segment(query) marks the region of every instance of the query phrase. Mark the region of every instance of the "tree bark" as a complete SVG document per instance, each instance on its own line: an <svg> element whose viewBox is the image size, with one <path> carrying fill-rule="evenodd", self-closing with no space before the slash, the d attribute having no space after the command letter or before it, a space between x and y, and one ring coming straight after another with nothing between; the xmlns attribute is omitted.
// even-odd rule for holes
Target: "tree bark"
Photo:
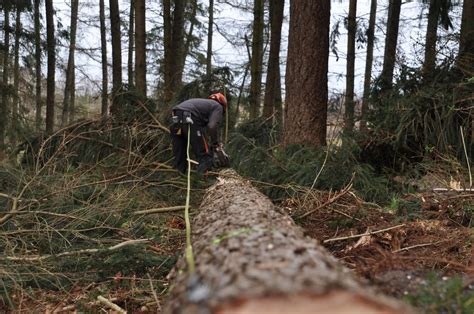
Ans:
<svg viewBox="0 0 474 314"><path fill-rule="evenodd" d="M212 71L212 55L213 39L213 35L214 13L214 0L209 0L209 4L208 13L209 17L208 22L207 46L206 65L206 75L209 79Z"/></svg>
<svg viewBox="0 0 474 314"><path fill-rule="evenodd" d="M102 75L101 108L101 114L103 118L107 117L108 113L108 72L107 49L106 27L105 20L105 9L104 0L100 0L99 5L100 22L101 44L102 71Z"/></svg>
<svg viewBox="0 0 474 314"><path fill-rule="evenodd" d="M365 69L364 80L364 86L361 113L360 131L367 131L367 120L369 112L369 98L370 92L372 71L374 43L375 35L376 9L377 11L377 0L372 0L370 10L369 24L367 32L367 49Z"/></svg>
<svg viewBox="0 0 474 314"><path fill-rule="evenodd" d="M164 69L164 76L165 80L164 85L164 94L163 99L165 103L169 103L181 86L183 69L181 65L183 59L184 47L184 23L185 0L175 0L173 14L171 14L171 5L170 0L163 0L164 10L164 37L165 58Z"/></svg>
<svg viewBox="0 0 474 314"><path fill-rule="evenodd" d="M464 0L463 7L462 19L460 35L460 41L458 61L458 66L466 75L470 76L474 76L474 12L474 0Z"/></svg>
<svg viewBox="0 0 474 314"><path fill-rule="evenodd" d="M40 11L40 0L34 0L34 20L35 42L35 106L35 127L36 131L39 131L41 127L41 121L42 99L41 90L42 76L41 67L42 63L41 48L41 34Z"/></svg>
<svg viewBox="0 0 474 314"><path fill-rule="evenodd" d="M192 44L194 30L196 23L196 16L198 7L198 3L197 0L192 0L192 10L190 18L189 16L190 24L189 30L185 37L184 51L182 55L182 60L180 64L180 69L184 69L186 62L187 57L190 52L191 42Z"/></svg>
<svg viewBox="0 0 474 314"><path fill-rule="evenodd" d="M9 19L10 13L9 6L5 4L4 9L4 44L3 59L2 92L0 112L0 151L3 150L6 142L6 126L8 121L9 109L8 89L9 79L8 75L9 71L9 57L10 53L9 51L10 43L9 45L10 37L10 24Z"/></svg>
<svg viewBox="0 0 474 314"><path fill-rule="evenodd" d="M183 258L179 261L175 270L171 275L174 283L165 309L167 313L370 313L410 313L411 309L402 303L374 293L370 288L362 286L353 276L352 272L344 267L323 247L317 241L308 239L290 217L274 206L270 200L247 182L230 170L222 172L217 184L208 189L199 211L192 224L193 248L196 267L194 273L190 274Z"/></svg>
<svg viewBox="0 0 474 314"><path fill-rule="evenodd" d="M263 40L264 18L264 0L254 0L253 17L254 15L252 35L252 51L251 74L251 82L249 98L250 108L250 119L256 119L259 115L261 100L262 63L263 61Z"/></svg>
<svg viewBox="0 0 474 314"><path fill-rule="evenodd" d="M74 108L73 102L74 94L73 89L75 90L74 82L75 80L75 58L76 40L77 28L78 10L79 0L71 0L71 21L70 40L68 62L66 70L66 80L65 84L63 105L62 118L62 124L63 126L71 122L74 116Z"/></svg>
<svg viewBox="0 0 474 314"><path fill-rule="evenodd" d="M386 36L385 41L385 45L384 58L382 72L380 77L381 81L381 89L382 91L391 89L393 77L396 58L396 54L397 44L399 29L399 25L401 6L401 0L389 0L389 4L387 26Z"/></svg>
<svg viewBox="0 0 474 314"><path fill-rule="evenodd" d="M138 2L142 2L146 0L130 0L129 22L128 43L129 43L128 48L128 83L131 87L132 86L134 85L134 71L133 62L134 42L136 43L134 38L135 28L135 10L137 3ZM136 46L135 49L137 49Z"/></svg>
<svg viewBox="0 0 474 314"><path fill-rule="evenodd" d="M146 85L146 15L145 0L134 0L135 6L136 21L135 26L136 30L135 41L136 39L135 64L135 73L136 77L135 79L137 91L146 97L147 86Z"/></svg>
<svg viewBox="0 0 474 314"><path fill-rule="evenodd" d="M437 33L441 2L443 0L430 0L430 4L429 8L427 29L426 34L425 50L425 54L423 66L423 75L425 79L432 75L435 68L436 62L436 53Z"/></svg>
<svg viewBox="0 0 474 314"><path fill-rule="evenodd" d="M50 134L54 131L55 118L55 68L56 58L55 49L56 43L55 39L54 20L53 16L54 12L53 4L52 0L45 0L46 13L47 25L47 49L48 53L47 70L47 81L46 116L46 132Z"/></svg>
<svg viewBox="0 0 474 314"><path fill-rule="evenodd" d="M118 95L122 88L122 62L121 41L120 18L120 14L118 0L109 0L111 25L112 45L112 100L111 113L114 115L121 115L122 109L118 101Z"/></svg>
<svg viewBox="0 0 474 314"><path fill-rule="evenodd" d="M350 0L349 6L348 23L348 33L347 52L346 75L346 87L345 96L344 129L345 133L349 135L352 134L354 126L354 89L355 67L355 53L356 23L357 0Z"/></svg>
<svg viewBox="0 0 474 314"><path fill-rule="evenodd" d="M14 55L14 83L13 81L14 88L12 109L11 130L12 137L11 138L12 146L16 146L18 133L17 128L19 116L19 60L20 40L20 36L22 27L21 22L21 8L17 6L16 11L15 38Z"/></svg>
<svg viewBox="0 0 474 314"><path fill-rule="evenodd" d="M270 1L270 16L271 38L266 83L263 112L263 117L271 117L275 112L278 125L282 126L282 117L281 107L281 86L280 61L281 31L284 13L284 8L285 0L277 0L273 1Z"/></svg>
<svg viewBox="0 0 474 314"><path fill-rule="evenodd" d="M284 139L284 144L307 144L318 147L326 145L327 102L328 98L328 82L329 32L330 10L330 0L313 1L309 0L291 1L290 8L290 23L286 77L286 109Z"/></svg>

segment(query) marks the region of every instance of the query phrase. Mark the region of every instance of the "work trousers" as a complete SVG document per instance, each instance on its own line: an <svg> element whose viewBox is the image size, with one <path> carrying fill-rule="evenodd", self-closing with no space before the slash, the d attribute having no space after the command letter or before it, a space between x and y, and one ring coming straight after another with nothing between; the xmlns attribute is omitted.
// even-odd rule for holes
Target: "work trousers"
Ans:
<svg viewBox="0 0 474 314"><path fill-rule="evenodd" d="M204 131L204 128L191 124L183 123L182 119L177 123L173 124L170 129L172 140L174 160L173 167L182 173L186 173L188 163L187 162L187 150L188 130L190 133L190 147L195 159L199 164L197 169L198 173L204 173L212 168L213 160L212 156L210 153Z"/></svg>

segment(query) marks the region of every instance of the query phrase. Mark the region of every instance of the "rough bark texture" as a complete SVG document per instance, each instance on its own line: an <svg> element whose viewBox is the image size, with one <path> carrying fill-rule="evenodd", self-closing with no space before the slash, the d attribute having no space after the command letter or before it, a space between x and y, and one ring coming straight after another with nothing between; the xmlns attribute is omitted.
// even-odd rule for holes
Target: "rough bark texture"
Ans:
<svg viewBox="0 0 474 314"><path fill-rule="evenodd" d="M474 74L474 8L474 0L464 0L463 7L462 21L460 35L460 42L458 62L459 67L468 75L473 76Z"/></svg>
<svg viewBox="0 0 474 314"><path fill-rule="evenodd" d="M101 108L101 113L102 117L106 117L108 114L108 72L107 49L106 27L105 20L105 7L104 0L100 0L99 5L100 22L101 44L102 71L102 75Z"/></svg>
<svg viewBox="0 0 474 314"><path fill-rule="evenodd" d="M8 103L8 94L6 91L8 85L9 61L9 44L10 32L9 17L10 11L7 5L4 8L4 26L3 24L4 32L4 46L5 48L3 52L3 61L2 90L3 88L0 107L0 150L3 149L6 142L6 127L8 119L9 104Z"/></svg>
<svg viewBox="0 0 474 314"><path fill-rule="evenodd" d="M347 52L346 75L345 107L344 118L345 121L344 126L344 130L347 134L351 134L353 130L354 124L354 89L355 67L355 51L356 25L356 20L357 0L350 0L349 6L348 23L348 33Z"/></svg>
<svg viewBox="0 0 474 314"><path fill-rule="evenodd" d="M423 66L423 74L426 79L434 72L436 61L436 49L437 37L438 21L440 12L441 0L431 0L429 10L428 17L428 21L426 35L425 50L425 54Z"/></svg>
<svg viewBox="0 0 474 314"><path fill-rule="evenodd" d="M135 18L135 10L136 4L140 2L144 4L144 0L130 0L129 21L128 44L128 68L127 66L128 74L128 84L131 86L135 85L134 84L134 73L133 62L134 44L135 40L134 38L134 34L135 24L134 26Z"/></svg>
<svg viewBox="0 0 474 314"><path fill-rule="evenodd" d="M361 131L365 131L367 126L367 120L369 109L369 99L371 83L372 70L373 60L374 40L376 15L377 5L377 0L372 0L370 10L369 24L367 32L367 49L365 69L364 80L364 86L362 103L361 114L361 118L360 127Z"/></svg>
<svg viewBox="0 0 474 314"><path fill-rule="evenodd" d="M282 102L281 95L280 57L281 35L281 31L284 13L284 8L285 0L275 0L270 2L270 15L271 37L269 57L267 74L263 112L263 116L268 118L275 113L277 123L281 126L282 121L281 102Z"/></svg>
<svg viewBox="0 0 474 314"><path fill-rule="evenodd" d="M137 91L146 97L147 86L146 88L146 15L145 0L134 0L135 6L136 21L135 25L136 31L135 39L136 43L135 60L135 80Z"/></svg>
<svg viewBox="0 0 474 314"><path fill-rule="evenodd" d="M41 35L40 12L40 0L34 0L34 18L35 40L35 106L36 104L35 113L35 128L38 132L41 126L41 112L42 108L41 85L42 76L41 69L42 60L41 55Z"/></svg>
<svg viewBox="0 0 474 314"><path fill-rule="evenodd" d="M110 10L111 27L112 43L112 81L113 79L112 88L112 100L111 113L115 115L120 115L121 109L119 104L117 100L117 95L122 87L122 61L121 42L120 19L120 15L118 0L109 0Z"/></svg>
<svg viewBox="0 0 474 314"><path fill-rule="evenodd" d="M169 0L163 0L164 20L164 47L165 51L164 62L164 94L163 99L165 103L169 103L181 86L183 68L181 67L184 51L184 32L185 10L185 0L175 0L173 14L171 14L171 4Z"/></svg>
<svg viewBox="0 0 474 314"><path fill-rule="evenodd" d="M264 18L264 0L254 0L254 5L253 14L254 18L253 22L252 41L252 49L251 72L251 83L249 96L250 110L250 119L254 119L258 117L260 109L261 99L262 64L263 60L263 40Z"/></svg>
<svg viewBox="0 0 474 314"><path fill-rule="evenodd" d="M70 24L71 26L69 51L68 62L66 70L66 80L64 92L63 108L62 117L62 125L65 125L72 121L74 107L73 102L74 94L72 90L75 89L75 57L76 41L78 10L79 0L71 0L71 20Z"/></svg>
<svg viewBox="0 0 474 314"><path fill-rule="evenodd" d="M382 296L376 296L368 289L360 285L353 277L351 272L345 268L320 245L314 240L305 237L301 229L295 225L291 218L274 206L270 200L231 170L227 170L222 172L216 184L208 190L203 200L198 214L192 221L193 248L195 253L196 271L191 276L187 271L184 257L179 261L173 275L174 279L166 312L171 313L373 313L410 313L409 309Z"/></svg>
<svg viewBox="0 0 474 314"><path fill-rule="evenodd" d="M326 145L326 134L328 87L327 82L329 47L330 0L313 1L309 0L292 0L290 7L290 23L286 77L286 109L284 139L285 144L307 144L315 146Z"/></svg>
<svg viewBox="0 0 474 314"><path fill-rule="evenodd" d="M209 4L208 13L209 17L208 22L208 40L207 45L206 66L206 76L210 77L210 76L212 69L212 55L213 39L213 35L214 13L214 0L209 0Z"/></svg>
<svg viewBox="0 0 474 314"><path fill-rule="evenodd" d="M16 9L15 35L14 60L14 83L13 81L14 88L12 109L11 130L12 137L11 138L12 146L16 146L17 140L17 129L19 110L19 60L20 40L20 36L22 27L21 22L21 11L18 6Z"/></svg>
<svg viewBox="0 0 474 314"><path fill-rule="evenodd" d="M399 28L399 23L401 7L401 0L390 0L389 4L387 26L383 66L381 76L381 86L382 90L386 90L391 88L392 84L393 77L396 58L396 53L398 36Z"/></svg>
<svg viewBox="0 0 474 314"><path fill-rule="evenodd" d="M55 64L56 60L55 47L56 46L54 28L53 8L53 4L52 0L46 0L45 3L46 8L47 28L47 49L48 53L47 70L47 81L46 116L46 133L52 133L54 129L55 117Z"/></svg>

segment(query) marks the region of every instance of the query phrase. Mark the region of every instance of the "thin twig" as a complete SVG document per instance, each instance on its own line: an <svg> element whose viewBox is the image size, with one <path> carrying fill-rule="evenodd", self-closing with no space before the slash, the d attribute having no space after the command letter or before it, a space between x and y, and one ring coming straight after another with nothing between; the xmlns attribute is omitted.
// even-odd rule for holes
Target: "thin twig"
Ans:
<svg viewBox="0 0 474 314"><path fill-rule="evenodd" d="M392 253L396 253L404 251L407 251L416 248L429 246L434 245L448 241L450 240L443 240L439 241L430 243L419 244L407 247L392 251Z"/></svg>
<svg viewBox="0 0 474 314"><path fill-rule="evenodd" d="M467 167L468 165L469 179L469 183L470 183L469 187L471 190L472 186L472 174L471 172L469 158L467 152L466 145L463 132L462 126L460 126L460 130L462 139L463 146L466 159Z"/></svg>
<svg viewBox="0 0 474 314"><path fill-rule="evenodd" d="M396 226L395 226L379 230L370 232L366 232L366 233L348 236L335 238L324 240L323 243L327 243L332 242L344 240L359 238L365 236L367 236L384 232L398 228L404 227L405 225L406 224L401 224Z"/></svg>
<svg viewBox="0 0 474 314"><path fill-rule="evenodd" d="M182 205L180 206L174 206L170 207L158 208L143 210L134 212L133 215L142 215L151 214L168 212L175 211L179 211L185 209L186 206Z"/></svg>
<svg viewBox="0 0 474 314"><path fill-rule="evenodd" d="M147 272L147 276L149 280L151 290L154 298L156 302L156 306L158 307L158 312L161 312L161 306L158 297L154 288L153 283L151 276Z"/></svg>

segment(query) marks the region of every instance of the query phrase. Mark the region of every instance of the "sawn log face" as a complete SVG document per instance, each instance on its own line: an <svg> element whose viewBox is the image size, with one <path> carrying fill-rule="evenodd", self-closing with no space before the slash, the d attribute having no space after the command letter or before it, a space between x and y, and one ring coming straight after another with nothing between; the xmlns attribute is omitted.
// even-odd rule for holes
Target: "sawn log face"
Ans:
<svg viewBox="0 0 474 314"><path fill-rule="evenodd" d="M232 171L227 170L221 173L217 183L208 190L202 202L199 213L192 221L192 240L196 264L195 275L189 276L184 258L179 261L173 275L172 285L166 311L174 313L250 313L256 310L255 306L262 307L262 313L281 313L276 311L269 312L270 308L268 304L273 299L306 299L313 313L318 302L324 307L328 306L327 301L336 299L339 292L343 302L352 298L371 306L362 308L368 313L369 308L378 313L402 313L400 305L382 297L378 297L362 288L351 273L314 240L306 237L288 215L279 211L268 198ZM250 312L239 312L235 309L244 310L249 304L253 306ZM294 302L286 302L294 309ZM357 307L348 307L351 311ZM340 313L357 313L353 311Z"/></svg>

